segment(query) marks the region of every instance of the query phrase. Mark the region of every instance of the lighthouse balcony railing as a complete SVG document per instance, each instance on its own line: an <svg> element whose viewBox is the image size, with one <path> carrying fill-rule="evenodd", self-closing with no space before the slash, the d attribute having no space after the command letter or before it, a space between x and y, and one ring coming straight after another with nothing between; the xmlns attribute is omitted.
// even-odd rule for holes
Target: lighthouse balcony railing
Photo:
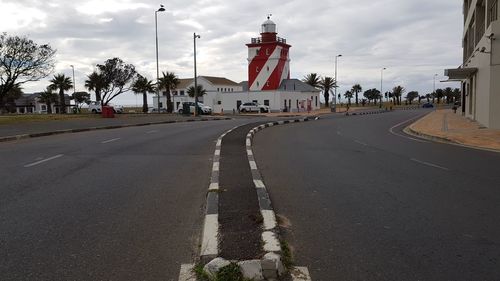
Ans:
<svg viewBox="0 0 500 281"><path fill-rule="evenodd" d="M263 43L263 41L262 37L259 37L255 38L251 38L251 42L252 44L256 44ZM285 38L277 37L276 36L276 40L277 42L286 44L286 40Z"/></svg>

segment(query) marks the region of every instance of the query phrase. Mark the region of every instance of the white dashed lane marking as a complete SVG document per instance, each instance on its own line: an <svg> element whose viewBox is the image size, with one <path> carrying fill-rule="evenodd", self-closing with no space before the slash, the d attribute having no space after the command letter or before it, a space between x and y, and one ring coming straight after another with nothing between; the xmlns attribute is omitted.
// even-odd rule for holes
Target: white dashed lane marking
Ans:
<svg viewBox="0 0 500 281"><path fill-rule="evenodd" d="M112 139L100 142L103 144L109 143L122 139L120 138L116 138Z"/></svg>
<svg viewBox="0 0 500 281"><path fill-rule="evenodd" d="M41 160L34 162L30 164L24 165L25 168L27 168L35 166L52 160L59 158L63 156L63 154L58 154L60 155L57 155Z"/></svg>
<svg viewBox="0 0 500 281"><path fill-rule="evenodd" d="M413 158L410 159L410 160L418 163L421 164L432 167L440 169L447 171L451 170L450 169L431 163L423 161Z"/></svg>

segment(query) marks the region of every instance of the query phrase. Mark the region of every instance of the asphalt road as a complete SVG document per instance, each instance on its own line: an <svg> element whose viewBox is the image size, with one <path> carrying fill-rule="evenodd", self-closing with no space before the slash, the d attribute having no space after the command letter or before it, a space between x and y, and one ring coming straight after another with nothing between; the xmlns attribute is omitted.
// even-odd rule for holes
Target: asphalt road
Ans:
<svg viewBox="0 0 500 281"><path fill-rule="evenodd" d="M378 115L329 117L318 121L274 127L260 132L254 139L254 153L277 213L282 216L285 237L293 249L296 264L308 267L313 280L500 280L500 226L498 219L500 212L500 154L409 138L401 130L409 119L422 115L425 110L392 112Z"/></svg>
<svg viewBox="0 0 500 281"><path fill-rule="evenodd" d="M221 133L237 125L247 123L252 120L231 120L159 125L61 135L12 142L0 143L0 280L177 280L180 264L192 262L193 257L197 254L203 216L203 208L211 170L211 159L216 140Z"/></svg>

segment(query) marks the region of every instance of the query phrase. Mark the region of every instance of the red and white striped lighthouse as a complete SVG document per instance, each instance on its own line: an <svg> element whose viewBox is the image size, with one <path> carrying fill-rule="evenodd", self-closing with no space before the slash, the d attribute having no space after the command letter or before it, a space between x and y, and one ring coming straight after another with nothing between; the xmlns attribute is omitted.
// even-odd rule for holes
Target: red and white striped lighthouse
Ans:
<svg viewBox="0 0 500 281"><path fill-rule="evenodd" d="M247 44L248 48L248 59L249 63L248 72L248 83L250 91L256 91L275 90L279 88L282 81L290 78L289 51L290 45L286 44L286 40L277 36L276 29L276 24L268 18L262 25L261 38L251 38L251 43Z"/></svg>

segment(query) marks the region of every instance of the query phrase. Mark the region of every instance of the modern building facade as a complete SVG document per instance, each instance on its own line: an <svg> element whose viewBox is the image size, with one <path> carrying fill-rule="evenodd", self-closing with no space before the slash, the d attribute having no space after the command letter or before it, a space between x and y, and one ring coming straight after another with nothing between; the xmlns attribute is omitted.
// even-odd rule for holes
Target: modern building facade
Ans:
<svg viewBox="0 0 500 281"><path fill-rule="evenodd" d="M462 82L462 94L461 111L463 115L478 122L486 127L496 129L500 129L500 22L498 18L499 11L498 4L499 0L464 0L463 4L464 24L463 40L462 44L463 48L463 63L458 69L445 69L445 74L451 80L457 80Z"/></svg>

